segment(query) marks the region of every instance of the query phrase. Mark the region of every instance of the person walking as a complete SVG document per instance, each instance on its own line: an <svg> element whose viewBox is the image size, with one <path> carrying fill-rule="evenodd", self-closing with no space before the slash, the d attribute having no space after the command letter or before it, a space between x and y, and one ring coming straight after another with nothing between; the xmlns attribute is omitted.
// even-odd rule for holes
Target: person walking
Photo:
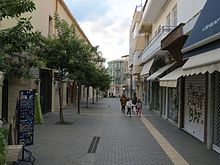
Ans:
<svg viewBox="0 0 220 165"><path fill-rule="evenodd" d="M131 117L131 108L132 104L130 98L128 98L127 101L126 105L127 107L127 116Z"/></svg>
<svg viewBox="0 0 220 165"><path fill-rule="evenodd" d="M138 99L136 107L137 109L136 113L137 111L137 116L141 117L142 109L142 103L141 99Z"/></svg>
<svg viewBox="0 0 220 165"><path fill-rule="evenodd" d="M123 94L120 99L121 105L121 111L124 112L125 112L125 108L127 101L127 97Z"/></svg>
<svg viewBox="0 0 220 165"><path fill-rule="evenodd" d="M136 110L137 99L136 94L137 93L134 93L132 99L132 111Z"/></svg>

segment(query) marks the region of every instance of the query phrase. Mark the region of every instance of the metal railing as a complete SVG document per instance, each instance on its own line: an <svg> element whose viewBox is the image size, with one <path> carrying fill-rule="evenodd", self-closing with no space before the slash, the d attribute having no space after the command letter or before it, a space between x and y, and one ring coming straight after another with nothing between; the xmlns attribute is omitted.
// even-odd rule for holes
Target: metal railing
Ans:
<svg viewBox="0 0 220 165"><path fill-rule="evenodd" d="M150 39L148 43L146 44L145 48L142 53L138 56L138 59L140 59L142 55L150 46L150 45L154 45L152 44L157 41L158 38L160 38L160 36L166 33L168 33L172 31L176 26L162 26L158 27L158 28L155 32L155 33L154 37Z"/></svg>

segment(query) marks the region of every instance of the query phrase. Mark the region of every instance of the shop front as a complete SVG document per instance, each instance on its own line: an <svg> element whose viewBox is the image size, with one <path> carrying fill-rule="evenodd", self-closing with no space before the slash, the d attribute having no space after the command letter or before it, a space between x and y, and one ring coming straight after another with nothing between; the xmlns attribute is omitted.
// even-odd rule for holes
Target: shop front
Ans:
<svg viewBox="0 0 220 165"><path fill-rule="evenodd" d="M168 88L168 119L175 123L178 123L178 114L179 110L178 103L178 93L177 88Z"/></svg>
<svg viewBox="0 0 220 165"><path fill-rule="evenodd" d="M166 74L167 73L169 73L172 68L175 64L175 62L168 64L159 69L147 78L147 82L148 80L151 84L151 91L152 89L151 96L151 110L154 110L159 112L161 116L166 118L166 113L164 113L165 108L163 107L166 107L165 102L165 97L166 89L161 87L160 86L159 78ZM170 98L168 98L173 100L173 99L171 95L173 94L173 91L170 91ZM170 115L171 117L171 113L170 111Z"/></svg>
<svg viewBox="0 0 220 165"><path fill-rule="evenodd" d="M195 75L186 77L185 80L184 99L184 125L183 129L187 132L189 133L203 142L204 142L205 129L206 115L206 75L202 74L198 74L200 75Z"/></svg>
<svg viewBox="0 0 220 165"><path fill-rule="evenodd" d="M184 54L184 59L187 59L187 61L183 66L183 76L185 76L184 103L184 129L191 134L202 141L206 144L208 148L212 148L220 153L220 91L220 48L220 11L218 6L220 5L220 1L207 0L207 1L202 11L182 50Z"/></svg>
<svg viewBox="0 0 220 165"><path fill-rule="evenodd" d="M160 85L165 93L165 94L161 95L164 97L163 102L165 102L162 107L164 107L166 108L163 108L162 115L163 115L165 119L167 119L172 122L176 124L179 124L179 116L180 108L179 104L180 100L180 86L178 82L180 77L182 76L182 68L178 68L173 71L160 79Z"/></svg>
<svg viewBox="0 0 220 165"><path fill-rule="evenodd" d="M152 59L143 64L143 65L142 69L140 73L140 77L143 81L143 89L144 89L143 91L144 105L147 106L147 109L150 109L151 97L150 98L151 94L152 90L151 92L152 85L150 81L147 81L147 77L149 76L151 68L155 60L153 57Z"/></svg>

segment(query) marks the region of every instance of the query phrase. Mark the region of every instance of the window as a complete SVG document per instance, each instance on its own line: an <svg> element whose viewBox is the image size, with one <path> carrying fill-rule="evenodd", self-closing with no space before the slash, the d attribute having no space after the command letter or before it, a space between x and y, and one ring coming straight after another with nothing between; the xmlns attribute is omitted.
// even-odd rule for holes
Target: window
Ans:
<svg viewBox="0 0 220 165"><path fill-rule="evenodd" d="M166 26L170 26L171 24L171 22L170 13L169 13L166 18Z"/></svg>
<svg viewBox="0 0 220 165"><path fill-rule="evenodd" d="M49 17L49 21L48 34L49 36L53 35L53 19L50 15Z"/></svg>
<svg viewBox="0 0 220 165"><path fill-rule="evenodd" d="M177 6L176 4L172 10L172 20L173 26L177 26Z"/></svg>

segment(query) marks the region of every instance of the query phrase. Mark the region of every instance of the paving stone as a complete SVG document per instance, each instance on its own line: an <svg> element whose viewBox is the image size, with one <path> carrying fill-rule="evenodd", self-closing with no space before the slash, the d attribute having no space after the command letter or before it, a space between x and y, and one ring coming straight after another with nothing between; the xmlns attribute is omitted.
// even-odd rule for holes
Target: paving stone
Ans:
<svg viewBox="0 0 220 165"><path fill-rule="evenodd" d="M109 98L103 99L98 103L94 104L89 104L89 108L81 108L81 115L76 115L76 107L74 106L64 110L64 120L74 124L64 125L59 125L55 124L59 118L59 113L50 113L44 116L45 123L40 125L35 125L35 142L33 146L28 147L33 153L36 158L35 165L117 165L171 165L173 164L166 154L138 117L134 113L131 118L120 112L119 99L117 98ZM146 111L148 119L158 130L177 150L191 165L206 165L208 159L209 165L219 165L219 155L212 151L207 150L203 145L189 135L179 129L175 126L160 118L156 114ZM100 136L100 140L96 152L91 154L87 153L88 150L94 136Z"/></svg>

